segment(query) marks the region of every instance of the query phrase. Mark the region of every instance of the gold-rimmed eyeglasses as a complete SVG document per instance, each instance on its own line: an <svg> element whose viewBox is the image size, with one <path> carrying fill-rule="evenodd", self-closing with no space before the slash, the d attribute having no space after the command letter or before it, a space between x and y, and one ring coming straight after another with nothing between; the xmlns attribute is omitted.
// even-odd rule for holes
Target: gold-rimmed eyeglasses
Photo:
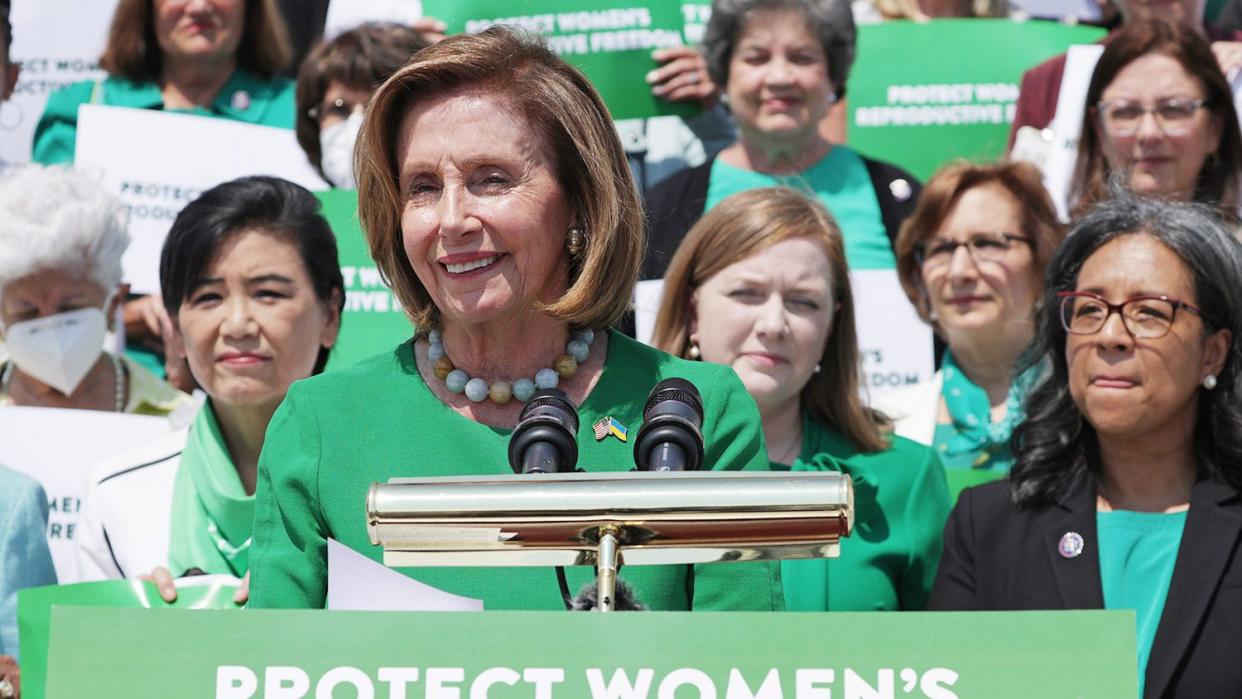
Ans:
<svg viewBox="0 0 1242 699"><path fill-rule="evenodd" d="M1057 293L1060 303L1060 317L1063 328L1071 334L1090 335L1099 332L1113 313L1117 313L1121 318L1124 326L1132 337L1140 339L1158 339L1168 334L1179 310L1183 308L1203 318L1203 314L1196 306L1169 296L1159 295L1136 296L1118 304L1112 304L1093 292L1063 291Z"/></svg>

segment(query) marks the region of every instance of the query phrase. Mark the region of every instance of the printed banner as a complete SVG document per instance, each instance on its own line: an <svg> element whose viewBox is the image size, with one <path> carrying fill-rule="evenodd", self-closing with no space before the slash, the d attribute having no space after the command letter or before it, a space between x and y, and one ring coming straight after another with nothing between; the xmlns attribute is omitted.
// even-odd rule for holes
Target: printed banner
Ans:
<svg viewBox="0 0 1242 699"><path fill-rule="evenodd" d="M218 118L98 105L84 105L80 108L76 150L76 167L100 173L104 186L129 206L131 243L123 259L124 275L135 293L158 293L159 258L165 236L180 209L210 187L245 175L270 175L284 178L313 190L327 189L327 184L316 173L297 144L293 130L248 124Z"/></svg>
<svg viewBox="0 0 1242 699"><path fill-rule="evenodd" d="M219 699L330 697L374 697L592 699L700 698L887 699L924 697L928 699L1086 697L1097 699L1133 699L1137 694L1134 612L1100 611L991 613L617 613L483 612L479 613L353 612L247 610L241 612L101 609L54 607L47 699L90 697L215 697Z"/></svg>
<svg viewBox="0 0 1242 699"><path fill-rule="evenodd" d="M11 100L0 105L0 162L19 163L29 161L32 150L34 131L49 95L61 87L78 81L102 79L105 75L98 65L117 0L25 0L12 3L11 21L13 28L11 59L21 65L21 73Z"/></svg>
<svg viewBox="0 0 1242 699"><path fill-rule="evenodd" d="M941 165L957 157L990 162L1004 155L1022 73L1074 44L1090 43L1104 36L1103 29L1039 21L1016 22L1002 19L968 19L964 20L937 20L929 23L895 22L859 26L857 60L852 70L848 90L848 143L869 156L895 163L924 181Z"/></svg>
<svg viewBox="0 0 1242 699"><path fill-rule="evenodd" d="M513 25L545 36L553 50L584 72L597 88L615 119L644 118L661 115L690 115L698 111L697 107L665 101L653 96L643 76L658 66L650 54L656 49L682 45L686 41L684 33L688 23L683 4L658 0L423 0L423 12L446 22L451 33L476 33L496 24Z"/></svg>
<svg viewBox="0 0 1242 699"><path fill-rule="evenodd" d="M102 459L143 444L171 430L173 425L168 418L113 413L100 411L21 407L11 407L0 410L0 443L0 462L37 480L43 486L49 501L48 541L58 579L62 583L77 582L76 550L74 538L81 498L86 491L88 472Z"/></svg>
<svg viewBox="0 0 1242 699"><path fill-rule="evenodd" d="M390 288L384 283L370 255L357 218L357 193L349 190L328 190L316 193L323 205L322 212L336 235L340 263L345 284L346 302L339 336L330 358L328 369L352 365L360 359L391 351L414 333L411 324Z"/></svg>

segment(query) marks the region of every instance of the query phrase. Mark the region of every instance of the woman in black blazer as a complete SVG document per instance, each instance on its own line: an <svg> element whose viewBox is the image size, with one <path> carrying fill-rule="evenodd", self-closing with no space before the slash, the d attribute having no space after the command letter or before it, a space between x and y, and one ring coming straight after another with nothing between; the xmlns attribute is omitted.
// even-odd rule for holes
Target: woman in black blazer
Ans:
<svg viewBox="0 0 1242 699"><path fill-rule="evenodd" d="M1121 196L1094 209L1081 219L1051 262L1031 361L1046 365L1046 373L1028 400L1028 419L1013 435L1016 460L1009 480L964 491L946 526L944 552L928 608L944 610L1001 610L1127 608L1137 610L1140 684L1144 697L1242 697L1242 427L1242 248L1208 208Z"/></svg>

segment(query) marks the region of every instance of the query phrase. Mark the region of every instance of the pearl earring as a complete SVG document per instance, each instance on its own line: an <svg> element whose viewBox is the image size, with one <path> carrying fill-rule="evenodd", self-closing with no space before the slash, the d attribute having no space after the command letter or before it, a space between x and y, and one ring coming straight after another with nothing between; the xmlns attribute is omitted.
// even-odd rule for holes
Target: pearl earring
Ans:
<svg viewBox="0 0 1242 699"><path fill-rule="evenodd" d="M690 346L687 351L687 357L692 360L701 360L701 351L696 337L693 334L690 338Z"/></svg>
<svg viewBox="0 0 1242 699"><path fill-rule="evenodd" d="M1217 377L1213 374L1208 373L1203 379L1202 382L1203 387L1207 390L1212 390L1216 387L1218 382Z"/></svg>

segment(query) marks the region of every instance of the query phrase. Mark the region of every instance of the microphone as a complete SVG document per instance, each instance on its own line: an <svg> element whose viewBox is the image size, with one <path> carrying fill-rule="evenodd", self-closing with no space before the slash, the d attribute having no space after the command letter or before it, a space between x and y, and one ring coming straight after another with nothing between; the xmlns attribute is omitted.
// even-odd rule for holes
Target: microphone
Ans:
<svg viewBox="0 0 1242 699"><path fill-rule="evenodd" d="M554 388L537 390L524 405L509 443L508 456L510 467L518 474L571 472L576 468L578 453L576 438L579 422L577 411L564 392Z"/></svg>
<svg viewBox="0 0 1242 699"><path fill-rule="evenodd" d="M701 397L696 387L687 380L675 377L661 381L652 389L644 410L644 422L635 441L634 459L638 469L646 471L673 471L696 470L701 466L704 454L704 442L701 430L703 411Z"/></svg>

